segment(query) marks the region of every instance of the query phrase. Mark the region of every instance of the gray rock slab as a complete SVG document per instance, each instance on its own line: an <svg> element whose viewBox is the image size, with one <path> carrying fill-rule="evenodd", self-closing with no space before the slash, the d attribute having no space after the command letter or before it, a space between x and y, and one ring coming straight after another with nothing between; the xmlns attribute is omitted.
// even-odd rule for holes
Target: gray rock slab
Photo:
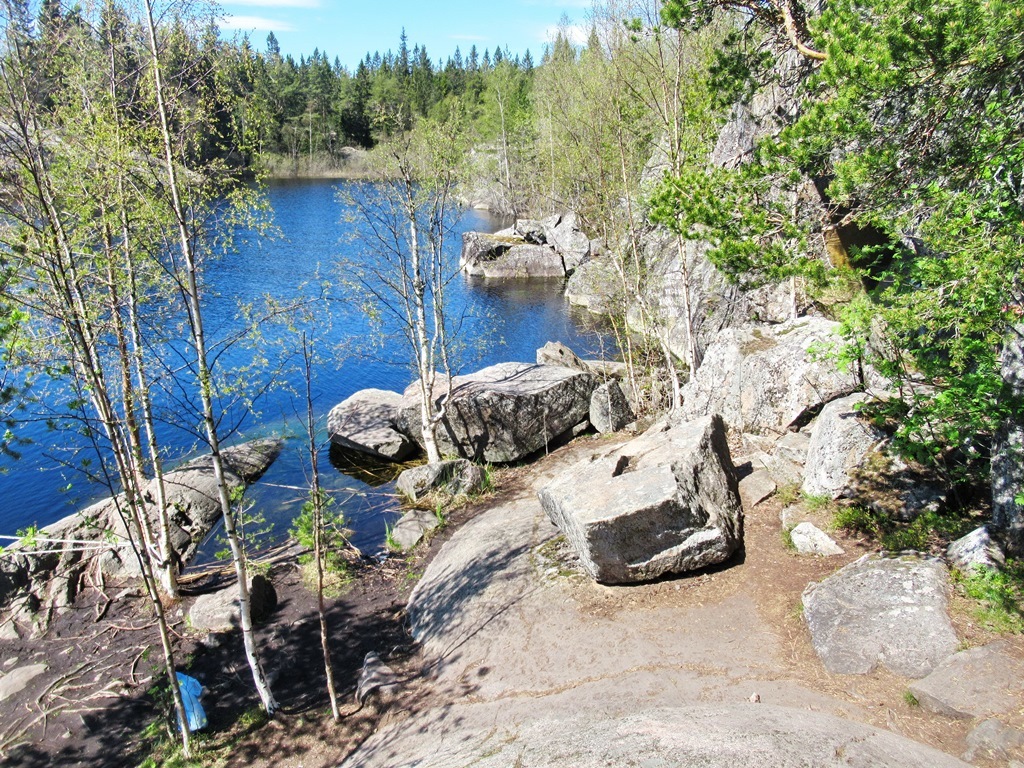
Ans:
<svg viewBox="0 0 1024 768"><path fill-rule="evenodd" d="M384 689L393 689L399 682L398 676L391 667L384 663L376 652L371 652L366 654L357 687L356 699L359 704L363 704L371 695Z"/></svg>
<svg viewBox="0 0 1024 768"><path fill-rule="evenodd" d="M947 560L951 566L968 575L977 568L993 569L997 568L1005 563L1005 557L999 545L992 537L986 525L982 526L949 545L947 549Z"/></svg>
<svg viewBox="0 0 1024 768"><path fill-rule="evenodd" d="M636 417L621 387L617 381L612 380L599 385L594 391L591 397L589 416L589 421L598 432L604 434L620 431L629 424L635 421Z"/></svg>
<svg viewBox="0 0 1024 768"><path fill-rule="evenodd" d="M898 674L913 678L923 678L957 649L957 639L947 614L948 571L942 563L912 555L893 557L867 555L820 582L810 584L803 594L804 618L810 631L813 644L827 671L840 674L867 674L880 665Z"/></svg>
<svg viewBox="0 0 1024 768"><path fill-rule="evenodd" d="M40 663L16 668L4 674L0 679L0 703L26 689L32 681L47 671L48 667L45 663Z"/></svg>
<svg viewBox="0 0 1024 768"><path fill-rule="evenodd" d="M774 494L778 486L767 470L761 469L753 472L742 479L739 483L739 493L744 509L750 509Z"/></svg>
<svg viewBox="0 0 1024 768"><path fill-rule="evenodd" d="M238 593L238 587L233 585L219 591L199 596L193 604L189 612L189 621L193 629L210 632L220 632L229 631L240 626L240 613ZM268 579L260 575L251 577L249 585L250 611L253 623L262 623L269 618L277 604L277 596L272 584Z"/></svg>
<svg viewBox="0 0 1024 768"><path fill-rule="evenodd" d="M723 422L720 417L709 417L691 423L662 422L609 455L577 464L539 492L540 502L551 520L562 530L580 558L583 568L598 582L615 584L650 580L668 573L680 573L725 561L742 543L742 512Z"/></svg>
<svg viewBox="0 0 1024 768"><path fill-rule="evenodd" d="M411 734L429 730L415 719L385 730L366 749L349 757L341 767L452 768L471 765L483 768L567 768L603 768L607 766L641 766L645 768L734 768L741 766L771 766L775 768L829 768L842 766L864 768L964 768L965 762L890 732L816 712L759 704L698 705L633 712L620 718L548 716L516 728L501 722L488 731L463 733L460 738L436 739L431 747Z"/></svg>
<svg viewBox="0 0 1024 768"><path fill-rule="evenodd" d="M798 553L825 556L836 556L845 553L828 535L809 522L801 522L790 530L791 540Z"/></svg>
<svg viewBox="0 0 1024 768"><path fill-rule="evenodd" d="M1007 642L997 642L992 644L963 651L948 657L926 677L911 684L909 688L924 709L947 716L962 718L981 718L1024 709L1024 662L1009 652Z"/></svg>
<svg viewBox="0 0 1024 768"><path fill-rule="evenodd" d="M884 434L859 416L857 406L867 401L869 397L861 392L828 403L816 420L807 455L802 490L809 495L838 498L846 493L851 484L853 472L863 466L868 456L884 439Z"/></svg>
<svg viewBox="0 0 1024 768"><path fill-rule="evenodd" d="M403 515L391 529L391 539L400 550L405 551L412 549L421 541L426 534L434 530L440 525L440 521L434 513L428 510L413 509Z"/></svg>
<svg viewBox="0 0 1024 768"><path fill-rule="evenodd" d="M1011 751L1024 746L1024 733L1014 728L1010 727L995 719L989 719L984 721L971 730L966 737L967 749L962 759L972 762L979 758L986 758L990 760L1005 760L1010 757ZM1014 761L1009 764L1010 768L1021 765Z"/></svg>
<svg viewBox="0 0 1024 768"><path fill-rule="evenodd" d="M453 454L475 461L503 463L519 460L541 449L577 424L589 418L590 396L599 383L596 375L559 366L516 363L501 363L467 375L455 377L452 382L452 396L438 431L439 448L443 454ZM397 420L398 429L418 441L423 440L419 415L418 388L414 383L407 389ZM438 399L448 390L442 380L437 386Z"/></svg>
<svg viewBox="0 0 1024 768"><path fill-rule="evenodd" d="M357 392L333 408L328 415L328 433L332 442L344 448L391 461L403 461L415 452L415 444L395 428L394 424L397 411L402 401L402 394L378 389L366 389Z"/></svg>
<svg viewBox="0 0 1024 768"><path fill-rule="evenodd" d="M432 490L441 490L453 495L478 493L486 484L486 472L483 468L465 459L456 459L432 463L411 468L402 472L396 481L396 489L414 501Z"/></svg>

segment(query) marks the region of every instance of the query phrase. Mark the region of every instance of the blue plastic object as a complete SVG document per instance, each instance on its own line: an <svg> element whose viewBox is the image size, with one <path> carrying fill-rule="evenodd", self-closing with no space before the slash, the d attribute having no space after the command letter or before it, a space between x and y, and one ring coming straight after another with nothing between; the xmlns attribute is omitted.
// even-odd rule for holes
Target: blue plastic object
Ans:
<svg viewBox="0 0 1024 768"><path fill-rule="evenodd" d="M200 702L200 698L205 690L198 680L181 673L176 673L179 686L187 719L189 732L193 732L204 728L208 722L204 708Z"/></svg>

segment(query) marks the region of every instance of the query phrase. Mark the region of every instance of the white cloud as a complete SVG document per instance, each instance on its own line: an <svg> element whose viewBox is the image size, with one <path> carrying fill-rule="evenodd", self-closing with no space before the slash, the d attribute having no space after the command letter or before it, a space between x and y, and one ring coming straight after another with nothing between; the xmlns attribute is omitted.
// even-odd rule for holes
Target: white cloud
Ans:
<svg viewBox="0 0 1024 768"><path fill-rule="evenodd" d="M318 0L226 0L226 5L246 7L275 8L297 8L310 9L319 8L321 4Z"/></svg>
<svg viewBox="0 0 1024 768"><path fill-rule="evenodd" d="M258 16L240 15L227 15L221 18L220 27L225 30L280 32L291 32L296 30L295 26L290 23Z"/></svg>
<svg viewBox="0 0 1024 768"><path fill-rule="evenodd" d="M570 42L574 45L581 46L587 43L590 29L578 24L571 24L563 29L564 33ZM560 27L556 25L546 27L541 38L542 42L553 42L557 37Z"/></svg>

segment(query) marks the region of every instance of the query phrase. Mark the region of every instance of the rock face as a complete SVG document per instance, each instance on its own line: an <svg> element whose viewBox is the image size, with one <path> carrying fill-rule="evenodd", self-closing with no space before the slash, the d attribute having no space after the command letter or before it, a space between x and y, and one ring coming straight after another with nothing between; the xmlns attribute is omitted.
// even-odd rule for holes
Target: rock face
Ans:
<svg viewBox="0 0 1024 768"><path fill-rule="evenodd" d="M601 434L617 432L637 419L621 387L617 381L612 380L598 386L592 394L589 415L589 419L594 428Z"/></svg>
<svg viewBox="0 0 1024 768"><path fill-rule="evenodd" d="M1024 491L1024 425L1009 418L1001 427L996 437L991 465L992 517L993 525L1001 534L1007 554L1016 557L1024 556L1024 506L1018 505L1016 500ZM1008 389L1018 398L1024 396L1024 324L1018 323L1009 330L1001 356L1001 376Z"/></svg>
<svg viewBox="0 0 1024 768"><path fill-rule="evenodd" d="M438 431L438 441L441 452L477 461L501 463L516 461L531 454L588 418L591 394L598 384L596 375L557 366L547 366L518 363L502 363L468 375L455 377L452 383L452 396ZM417 386L413 384L407 390L396 421L399 430L422 443ZM444 382L439 380L437 393L447 391Z"/></svg>
<svg viewBox="0 0 1024 768"><path fill-rule="evenodd" d="M596 580L603 583L639 582L724 562L742 544L742 515L734 471L721 418L716 416L688 423L661 422L640 437L605 456L573 466L538 493L545 512L564 534L579 556L582 566Z"/></svg>
<svg viewBox="0 0 1024 768"><path fill-rule="evenodd" d="M814 349L837 341L838 324L821 318L805 318L775 326L729 329L718 335L717 340L707 351L702 366L683 389L683 411L687 419L720 413L731 430L761 434L772 433L780 435L822 406L855 390L859 385L853 375L839 372L833 362L816 358Z"/></svg>
<svg viewBox="0 0 1024 768"><path fill-rule="evenodd" d="M423 495L435 489L443 490L454 495L476 493L482 489L486 481L486 474L484 469L465 459L459 459L433 463L411 468L402 472L396 483L396 489L414 501Z"/></svg>
<svg viewBox="0 0 1024 768"><path fill-rule="evenodd" d="M851 474L863 466L869 454L885 437L883 433L858 416L857 406L870 399L864 393L858 393L834 401L825 406L815 423L807 454L804 480L802 490L810 496L826 496L834 499L844 495L851 483Z"/></svg>
<svg viewBox="0 0 1024 768"><path fill-rule="evenodd" d="M579 219L573 212L540 220L518 220L513 228L491 235L474 232L464 234L460 268L469 275L491 278L566 278L591 254L591 241L579 228Z"/></svg>
<svg viewBox="0 0 1024 768"><path fill-rule="evenodd" d="M328 432L332 442L344 448L368 454L378 458L399 462L409 457L415 450L415 444L395 429L394 423L397 410L402 401L402 394L378 389L366 389L357 392L332 409L328 417Z"/></svg>
<svg viewBox="0 0 1024 768"><path fill-rule="evenodd" d="M811 584L803 594L804 617L810 630L814 647L829 672L840 674L867 674L880 664L897 674L915 678L923 677L956 650L957 640L946 612L948 581L948 572L942 563L913 556L885 557L868 555L842 569L822 582Z"/></svg>
<svg viewBox="0 0 1024 768"><path fill-rule="evenodd" d="M105 573L120 576L137 576L137 564L126 541L126 532L113 500L108 499L46 527L40 535L58 542L40 542L36 547L25 548L17 544L7 548L6 556L0 559L0 605L12 602L15 622L43 629L50 611L62 609L72 603L80 590L84 573L92 567L100 567ZM186 564L222 515L211 457L202 455L164 474L165 488L171 519L171 541L179 560ZM256 480L278 456L284 444L278 439L261 439L224 449L222 453L226 479L231 488L242 487ZM156 499L156 486L152 482L145 491L146 499ZM151 503L147 511L155 525L159 515ZM97 546L72 543L96 540ZM107 545L107 534L113 535L115 543ZM33 550L52 550L37 555Z"/></svg>
<svg viewBox="0 0 1024 768"><path fill-rule="evenodd" d="M908 688L923 708L946 716L967 719L988 717L1018 710L1024 702L1024 693L1019 682L1024 678L1024 662L1009 652L1004 641L963 651L950 656L926 677L911 684Z"/></svg>

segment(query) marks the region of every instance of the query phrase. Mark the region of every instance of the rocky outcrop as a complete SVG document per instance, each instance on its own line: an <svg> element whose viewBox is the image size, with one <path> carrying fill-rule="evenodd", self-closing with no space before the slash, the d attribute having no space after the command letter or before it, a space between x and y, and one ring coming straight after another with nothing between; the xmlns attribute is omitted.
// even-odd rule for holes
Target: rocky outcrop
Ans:
<svg viewBox="0 0 1024 768"><path fill-rule="evenodd" d="M415 444L395 429L394 424L398 408L402 401L402 395L396 392L374 389L366 389L357 392L332 409L328 416L328 433L332 443L344 448L387 460L401 462L417 451Z"/></svg>
<svg viewBox="0 0 1024 768"><path fill-rule="evenodd" d="M821 318L805 318L775 326L735 328L724 331L707 351L702 366L683 389L683 412L688 419L720 412L732 431L782 435L792 426L810 418L824 405L859 388L862 384L850 373L840 372L833 361L820 358L820 350L838 341L838 324Z"/></svg>
<svg viewBox="0 0 1024 768"><path fill-rule="evenodd" d="M804 479L802 490L810 496L824 496L834 499L845 494L851 484L851 475L863 466L872 450L886 437L883 433L859 416L858 406L870 399L865 393L858 393L828 403L815 422L807 453Z"/></svg>
<svg viewBox="0 0 1024 768"><path fill-rule="evenodd" d="M742 512L722 418L715 416L688 423L665 421L651 428L645 434L609 454L568 469L538 493L546 514L562 531L579 556L582 567L598 582L614 584L645 581L726 561L742 544Z"/></svg>
<svg viewBox="0 0 1024 768"><path fill-rule="evenodd" d="M451 398L438 430L438 443L442 454L454 454L474 461L505 463L519 460L537 451L588 418L591 395L599 383L596 375L559 366L501 363L468 375L453 377ZM415 383L407 389L396 420L399 430L422 443L418 388ZM435 389L438 403L447 391L446 383L440 377Z"/></svg>
<svg viewBox="0 0 1024 768"><path fill-rule="evenodd" d="M478 493L486 484L486 473L483 468L464 459L436 462L404 470L399 476L396 485L397 490L413 501L434 490L441 490L453 495Z"/></svg>
<svg viewBox="0 0 1024 768"><path fill-rule="evenodd" d="M518 220L514 227L492 234L469 232L464 234L460 268L469 275L491 278L564 278L573 273L591 254L591 241L580 229L579 217L572 212L539 220Z"/></svg>
<svg viewBox="0 0 1024 768"><path fill-rule="evenodd" d="M7 548L4 558L0 558L0 604L9 604L12 621L26 631L35 631L45 626L51 611L63 609L72 603L81 589L85 573L94 567L114 576L137 576L137 562L127 541L127 532L117 507L123 500L106 499L45 528L37 545L27 547L17 543ZM202 456L166 473L164 479L171 520L171 541L180 562L187 563L222 515L211 456ZM230 488L242 487L256 480L278 456L284 445L279 439L261 439L222 450L226 481ZM150 517L156 527L158 514L152 502L157 496L152 482L145 492Z"/></svg>
<svg viewBox="0 0 1024 768"><path fill-rule="evenodd" d="M911 555L892 557L866 555L823 581L809 585L803 595L804 617L810 631L813 644L827 671L838 674L867 674L880 665L897 674L915 678L923 678L957 649L957 639L947 614L948 571L940 562Z"/></svg>

